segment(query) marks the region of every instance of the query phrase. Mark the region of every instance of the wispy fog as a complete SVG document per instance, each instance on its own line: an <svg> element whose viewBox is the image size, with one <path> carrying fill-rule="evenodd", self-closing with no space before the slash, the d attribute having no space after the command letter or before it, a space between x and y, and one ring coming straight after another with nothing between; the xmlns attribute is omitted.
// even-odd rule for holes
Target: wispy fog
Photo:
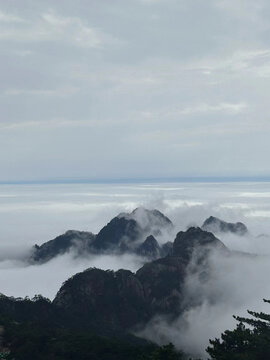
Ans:
<svg viewBox="0 0 270 360"><path fill-rule="evenodd" d="M78 259L71 253L58 257L43 265L36 265L26 266L22 261L14 260L4 260L0 262L0 274L1 292L8 296L23 297L28 296L32 297L36 294L41 294L46 297L53 299L63 282L76 273L84 270L90 267L100 268L105 270L110 269L117 270L121 268L128 269L134 272L143 265L143 259L137 256L125 255L120 256L112 255L91 256Z"/></svg>
<svg viewBox="0 0 270 360"><path fill-rule="evenodd" d="M0 292L12 296L32 296L39 293L50 298L54 297L62 282L72 275L89 267L98 267L104 269L115 269L124 268L135 271L143 264L143 259L133 256L95 256L79 259L74 257L72 253L60 256L43 265L25 266L22 259L33 244L43 243L70 229L84 230L96 233L113 217L122 212L129 212L139 206L158 209L171 219L175 226L175 233L179 230L184 230L191 225L201 225L208 216L213 215L230 222L243 221L249 229L249 234L243 237L226 234L216 234L229 249L262 256L245 256L241 255L225 258L213 253L210 262L212 270L210 280L202 282L194 272L188 276L186 283L186 301L196 305L171 324L165 319L156 319L145 329L144 334L161 342L173 341L176 345L190 351L202 354L208 343L208 339L219 336L221 331L234 326L233 314L245 314L246 309L265 310L262 298L270 298L270 284L268 280L270 269L270 229L269 225L270 211L269 183L183 183L178 184L80 185L0 185L0 222L1 226L0 265ZM172 234L161 241L173 240L174 234Z"/></svg>
<svg viewBox="0 0 270 360"><path fill-rule="evenodd" d="M158 317L152 320L140 334L144 337L157 342L165 344L171 341L178 347L193 355L207 357L204 351L209 344L209 340L219 336L224 330L234 328L236 323L231 315L238 315L247 316L247 309L259 311L265 311L269 313L269 305L263 303L262 299L266 298L270 299L270 285L269 281L270 265L270 257L256 257L237 255L230 257L224 257L217 253L213 252L210 259L211 276L208 280L202 280L199 272L194 274L194 270L187 276L184 293L186 304L191 307L180 317L171 321L163 317Z"/></svg>
<svg viewBox="0 0 270 360"><path fill-rule="evenodd" d="M192 224L200 224L211 214L222 218L227 221L244 221L253 234L263 234L268 232L268 221L270 214L269 183L218 183L214 184L204 183L182 183L180 184L158 184L102 185L85 184L67 185L0 185L0 210L1 244L31 245L35 243L41 243L53 238L69 229L75 229L96 232L113 217L121 212L128 212L139 206L145 206L151 208L156 208L163 212L171 219L178 229L182 229Z"/></svg>

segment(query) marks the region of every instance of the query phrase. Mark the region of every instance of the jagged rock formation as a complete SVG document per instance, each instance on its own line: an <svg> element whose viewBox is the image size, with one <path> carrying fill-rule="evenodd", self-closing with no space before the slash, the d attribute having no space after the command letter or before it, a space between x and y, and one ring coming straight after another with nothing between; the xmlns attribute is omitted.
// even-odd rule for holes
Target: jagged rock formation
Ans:
<svg viewBox="0 0 270 360"><path fill-rule="evenodd" d="M224 244L211 233L212 232L205 231L198 227L190 227L186 232L180 231L177 235L175 240L173 244L173 256L178 256L184 259L189 260L192 256L194 249L204 252L213 247L220 250L226 251L227 249Z"/></svg>
<svg viewBox="0 0 270 360"><path fill-rule="evenodd" d="M228 233L228 232L243 236L244 235L248 233L248 229L247 228L244 224L240 222L234 223L229 223L212 216L211 216L207 219L206 219L202 226L202 229L208 231L216 233L220 233L225 232L223 233Z"/></svg>
<svg viewBox="0 0 270 360"><path fill-rule="evenodd" d="M161 248L154 236L159 236L164 232L169 233L173 228L173 224L167 217L157 210L149 210L142 208L138 208L130 213L122 213L115 217L95 235L89 232L70 230L64 234L39 246L35 245L29 262L43 263L50 260L54 257L65 253L73 249L77 255L90 254L113 253L122 254L127 252L141 255L150 260L167 255L170 251L169 243Z"/></svg>
<svg viewBox="0 0 270 360"><path fill-rule="evenodd" d="M136 275L144 285L145 292L150 298L152 310L154 314L166 313L167 314L178 314L182 309L182 301L184 297L183 290L186 272L193 256L199 268L201 268L206 260L211 250L216 250L224 255L230 252L223 243L212 234L201 229L192 227L185 232L179 232L174 241L171 253L167 256L146 264L142 268L137 271Z"/></svg>
<svg viewBox="0 0 270 360"><path fill-rule="evenodd" d="M244 234L247 230L243 223L230 224L212 217L206 220L202 229L197 227L192 227L185 231L180 231L173 242L167 242L161 246L158 242L158 238L164 229L169 232L173 226L169 219L158 211L139 208L128 214L121 214L112 220L96 235L91 233L72 230L40 246L35 246L31 262L44 262L73 249L78 255L92 253L98 254L111 252L116 253L130 252L154 260L145 264L135 274L128 270L108 271L92 268L75 275L64 283L58 292L53 302L38 296L33 300L8 298L0 294L0 319L5 320L9 324L22 327L26 324L29 328L45 329L52 328L55 335L55 329L59 329L60 333L68 331L72 333L85 331L108 337L116 336L121 338L130 337L130 341L135 342L139 340L129 333L142 328L157 315L166 315L166 319L174 319L190 307L200 304L201 299L195 294L187 292L190 275L206 281L211 280L212 271L210 254L212 250L222 256L252 256L244 253L230 252L222 242L212 233L205 230L208 226L217 225L218 231L228 231Z"/></svg>
<svg viewBox="0 0 270 360"><path fill-rule="evenodd" d="M128 330L139 324L143 324L158 314L177 315L183 310L182 303L184 297L183 290L186 272L193 252L200 253L199 258L207 257L211 247L218 251L229 253L225 245L212 234L204 231L199 228L191 228L185 232L178 233L173 245L172 254L146 264L134 274L130 271L120 270L116 272L93 269L89 269L71 278L62 286L53 302L56 307L72 313L87 323L97 327L105 326L115 330L123 329ZM150 238L149 242L154 245L156 239Z"/></svg>
<svg viewBox="0 0 270 360"><path fill-rule="evenodd" d="M149 235L144 242L141 245L140 244L136 250L136 253L141 256L154 259L161 257L162 251L161 246L160 248L159 244L153 235Z"/></svg>
<svg viewBox="0 0 270 360"><path fill-rule="evenodd" d="M113 219L104 227L101 230L97 235L95 240L92 245L93 249L96 250L123 252L133 249L138 246L138 242L142 241L146 237L150 235L156 236L160 235L162 231L171 230L173 226L172 222L167 217L157 210L149 210L142 208L138 208L130 213L122 213Z"/></svg>
<svg viewBox="0 0 270 360"><path fill-rule="evenodd" d="M59 236L54 239L49 241L45 243L40 246L36 245L34 246L33 251L30 258L30 262L37 262L42 263L48 261L57 256L65 253L73 249L75 250L78 255L88 251L90 245L95 238L95 235L89 232L79 231L74 230L70 230Z"/></svg>
<svg viewBox="0 0 270 360"><path fill-rule="evenodd" d="M176 249L173 249L173 243L170 241L160 246L157 239L163 233L170 234L173 228L173 224L167 217L157 210L149 210L142 208L138 208L130 213L122 213L115 217L95 235L89 232L70 230L64 234L39 246L35 244L30 260L31 263L42 263L50 260L56 256L61 255L72 250L78 255L112 253L120 254L127 253L133 253L144 257L148 260L154 260L175 253ZM212 216L203 223L202 229L208 233L208 235L199 234L199 228L191 228L186 232L181 232L177 235L181 238L181 246L185 247L188 252L190 248L183 246L184 242L190 244L191 248L201 244L194 244L189 240L192 238L200 239L201 242L211 242L212 238L209 232L231 232L240 235L245 235L248 231L245 225L239 222L235 223L228 223ZM176 237L174 247L178 247L178 241Z"/></svg>

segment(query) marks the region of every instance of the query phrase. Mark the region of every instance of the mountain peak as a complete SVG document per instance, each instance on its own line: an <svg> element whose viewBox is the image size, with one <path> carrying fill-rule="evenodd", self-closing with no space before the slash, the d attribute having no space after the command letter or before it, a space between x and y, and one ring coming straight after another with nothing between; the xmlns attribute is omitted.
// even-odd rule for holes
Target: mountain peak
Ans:
<svg viewBox="0 0 270 360"><path fill-rule="evenodd" d="M158 242L157 241L153 235L149 235L145 240L137 249L137 254L148 258L155 259L159 258L161 254L161 249Z"/></svg>
<svg viewBox="0 0 270 360"><path fill-rule="evenodd" d="M179 256L183 258L190 259L194 250L200 248L204 248L213 247L221 249L228 250L223 243L210 232L204 230L198 227L190 227L186 232L181 231L178 233L173 244L173 256Z"/></svg>
<svg viewBox="0 0 270 360"><path fill-rule="evenodd" d="M130 213L121 213L110 221L107 225L102 228L98 234L93 244L94 249L105 250L113 249L122 252L128 250L131 246L133 249L135 244L150 235L157 236L161 235L163 231L172 230L173 224L167 217L157 210L149 210L139 206Z"/></svg>
<svg viewBox="0 0 270 360"><path fill-rule="evenodd" d="M202 226L202 229L216 233L222 232L224 233L228 233L228 232L243 236L244 235L248 233L248 230L244 223L239 222L233 223L226 222L216 217L212 216L210 216L210 217L206 219Z"/></svg>
<svg viewBox="0 0 270 360"><path fill-rule="evenodd" d="M95 236L94 234L90 232L73 230L67 230L64 234L60 235L55 238L44 243L40 246L36 245L33 247L33 251L31 255L30 262L45 262L50 260L56 256L64 254L72 249L79 253L84 252L82 251L87 251L92 241L94 240Z"/></svg>

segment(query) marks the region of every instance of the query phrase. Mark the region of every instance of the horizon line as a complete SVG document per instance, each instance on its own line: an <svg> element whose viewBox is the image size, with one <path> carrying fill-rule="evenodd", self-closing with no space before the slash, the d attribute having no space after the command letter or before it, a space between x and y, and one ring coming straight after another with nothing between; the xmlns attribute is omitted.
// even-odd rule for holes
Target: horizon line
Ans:
<svg viewBox="0 0 270 360"><path fill-rule="evenodd" d="M185 182L210 182L217 182L221 183L230 182L270 182L270 176L184 176L180 177L164 177L142 178L113 178L109 179L103 178L96 179L86 178L69 178L43 179L21 180L4 180L0 181L0 185L25 185L60 184L116 184L149 183L157 183L166 182L170 183Z"/></svg>

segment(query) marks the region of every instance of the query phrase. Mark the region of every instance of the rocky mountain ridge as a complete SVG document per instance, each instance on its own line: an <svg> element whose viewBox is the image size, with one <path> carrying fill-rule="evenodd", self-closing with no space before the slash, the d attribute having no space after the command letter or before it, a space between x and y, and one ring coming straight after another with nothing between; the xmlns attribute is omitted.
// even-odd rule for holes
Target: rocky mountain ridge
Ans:
<svg viewBox="0 0 270 360"><path fill-rule="evenodd" d="M191 228L184 232L179 232L176 237L171 254L146 264L135 273L126 270L108 271L97 269L89 269L76 275L64 283L52 303L58 308L70 312L74 312L77 316L93 326L110 328L114 330L124 329L127 331L137 326L144 324L157 314L178 315L183 310L182 303L184 297L183 290L188 266L195 250L197 259L202 264L202 258L206 259L209 251L214 250L226 255L230 253L223 243L212 234L199 228Z"/></svg>
<svg viewBox="0 0 270 360"><path fill-rule="evenodd" d="M34 245L29 263L43 263L48 261L55 257L66 253L72 251L75 256L81 256L89 254L121 254L128 253L138 255L145 258L145 261L149 261L154 260L172 253L173 242L160 243L159 240L162 235L172 240L174 230L174 226L170 219L157 210L150 210L142 208L137 208L130 213L121 213L110 221L96 235L90 232L73 230L70 230L54 239L39 245ZM229 223L212 216L203 223L201 228L206 231L220 234L230 232L242 236L248 233L246 226L242 223Z"/></svg>
<svg viewBox="0 0 270 360"><path fill-rule="evenodd" d="M211 271L208 260L210 254L217 253L221 256L239 256L227 248L214 234L198 227L192 227L184 231L178 232L173 242L168 242L161 246L153 234L158 237L164 226L169 232L173 226L169 219L164 216L159 212L147 210L136 210L129 214L121 214L108 223L99 233L100 253L108 252L116 249L119 254L126 250L122 244L128 245L128 250L143 257L155 259L147 262L135 273L122 269L115 271L90 268L73 276L63 284L52 302L41 297L37 297L34 301L12 299L5 296L0 296L0 316L8 317L14 322L20 322L37 323L41 326L51 324L55 327L92 331L98 334L124 336L142 328L156 316L165 316L169 318L174 318L180 315L193 303L193 298L187 303L186 292L186 280L191 271L203 276L205 282ZM87 253L97 251L97 245L93 246L99 237L87 232L69 231L55 239L36 248L36 262L47 261L56 254L60 255L70 250L75 246L78 255ZM142 213L147 214L146 220L138 218ZM122 240L128 233L129 239ZM166 253L161 254L166 246ZM142 241L142 236L147 238ZM200 299L195 299L194 304Z"/></svg>
<svg viewBox="0 0 270 360"><path fill-rule="evenodd" d="M156 238L160 236L164 233L167 235L173 232L173 223L163 214L157 210L150 210L142 208L137 208L130 213L122 213L115 217L95 235L90 232L71 230L39 246L35 244L30 259L30 263L44 263L59 255L61 255L70 251L74 251L76 255L113 253L115 254L132 253L145 257L149 260L158 258L167 255L171 247L168 243L164 246L159 244Z"/></svg>

